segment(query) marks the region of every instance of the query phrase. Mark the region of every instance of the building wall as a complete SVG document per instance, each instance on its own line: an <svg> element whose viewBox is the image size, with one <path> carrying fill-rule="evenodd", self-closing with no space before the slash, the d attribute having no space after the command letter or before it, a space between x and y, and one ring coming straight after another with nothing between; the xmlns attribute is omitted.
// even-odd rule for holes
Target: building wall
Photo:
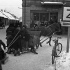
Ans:
<svg viewBox="0 0 70 70"><path fill-rule="evenodd" d="M47 6L44 6L41 4L41 1L55 1L56 2L56 1L63 1L63 0L26 0L26 5L25 5L25 2L23 3L23 16L22 16L23 18L22 18L22 21L25 21L25 23L22 24L27 24L29 28L30 27L31 19L32 19L31 13L32 13L32 11L40 11L41 12L41 11L46 11L46 12L54 12L55 11L58 12L58 22L60 21L60 19L62 19L62 7L59 7L59 6L58 7L54 7L52 8L52 6L49 6L47 7ZM26 7L26 9L25 8ZM26 10L26 11L25 11Z"/></svg>
<svg viewBox="0 0 70 70"><path fill-rule="evenodd" d="M61 18L62 20L63 12L63 8L60 8L58 12L58 22L59 22Z"/></svg>

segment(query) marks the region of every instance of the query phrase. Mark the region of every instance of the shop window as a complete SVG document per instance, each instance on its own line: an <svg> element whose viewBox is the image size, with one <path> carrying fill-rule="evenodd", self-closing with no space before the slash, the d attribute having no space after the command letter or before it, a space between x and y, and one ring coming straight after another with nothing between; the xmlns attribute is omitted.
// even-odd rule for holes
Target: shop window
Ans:
<svg viewBox="0 0 70 70"><path fill-rule="evenodd" d="M50 20L49 19L49 13L40 13L40 21L42 22Z"/></svg>
<svg viewBox="0 0 70 70"><path fill-rule="evenodd" d="M58 13L56 12L54 13L50 13L50 20L53 20L54 22L58 22Z"/></svg>
<svg viewBox="0 0 70 70"><path fill-rule="evenodd" d="M34 19L35 21L39 21L39 13L34 13L33 16L34 14Z"/></svg>

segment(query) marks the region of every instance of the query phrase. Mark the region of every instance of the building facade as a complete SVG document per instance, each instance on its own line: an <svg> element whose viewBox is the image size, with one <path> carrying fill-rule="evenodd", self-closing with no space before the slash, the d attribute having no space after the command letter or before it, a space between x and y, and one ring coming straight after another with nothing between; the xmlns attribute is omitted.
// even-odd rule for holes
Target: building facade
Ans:
<svg viewBox="0 0 70 70"><path fill-rule="evenodd" d="M61 20L63 16L63 7L64 5L69 6L70 5L69 1L70 3L70 0L23 0L22 9L23 7L22 14L22 20L23 24L27 24L29 28L30 26L30 25L32 22L33 20L34 22L38 21L43 22L52 20L51 19L51 17L54 21L59 22L60 22L60 18ZM64 29L65 29L65 28L64 27ZM67 29L66 28L66 30L67 30Z"/></svg>

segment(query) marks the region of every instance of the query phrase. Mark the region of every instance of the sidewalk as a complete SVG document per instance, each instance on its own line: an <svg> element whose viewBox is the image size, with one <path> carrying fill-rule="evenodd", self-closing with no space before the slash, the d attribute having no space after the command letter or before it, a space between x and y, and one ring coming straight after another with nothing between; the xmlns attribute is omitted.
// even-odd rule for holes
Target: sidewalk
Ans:
<svg viewBox="0 0 70 70"><path fill-rule="evenodd" d="M69 48L69 52L67 53L66 54L67 42L67 36L60 36L63 38L58 41L61 42L63 46L62 53L61 52L60 57L59 56L56 60L56 70L70 70L70 46ZM54 65L50 64L52 65L46 66L47 67L43 70L55 70L55 63ZM53 39L56 37L58 36L54 36ZM70 40L69 43L70 45ZM52 42L52 44L53 44L53 43Z"/></svg>
<svg viewBox="0 0 70 70"><path fill-rule="evenodd" d="M41 47L36 51L40 54L36 55L32 54L34 53L30 53L24 54L20 56L17 57L19 58L12 56L14 55L11 56L9 55L10 58L8 63L7 64L3 66L3 70L55 70L54 65L52 67L51 60L51 54L52 48L54 45L53 41L51 41L51 45L53 46L49 46L49 45L45 43L47 42L46 40L43 44L43 47ZM67 36L60 36L63 38L58 41L61 42L63 46L63 47L62 51L66 51L67 41ZM6 44L6 38L5 40L6 34L6 29L2 29L1 31L0 29L0 37ZM52 40L56 38L58 36L56 35L52 37ZM30 59L29 60L29 58L30 58ZM48 64L49 63L51 64ZM13 65L14 64L16 65Z"/></svg>
<svg viewBox="0 0 70 70"><path fill-rule="evenodd" d="M70 70L70 52L68 53L65 52L67 51L63 51L60 55L60 57L56 59L56 69L59 70ZM70 50L69 49L69 51L70 51Z"/></svg>

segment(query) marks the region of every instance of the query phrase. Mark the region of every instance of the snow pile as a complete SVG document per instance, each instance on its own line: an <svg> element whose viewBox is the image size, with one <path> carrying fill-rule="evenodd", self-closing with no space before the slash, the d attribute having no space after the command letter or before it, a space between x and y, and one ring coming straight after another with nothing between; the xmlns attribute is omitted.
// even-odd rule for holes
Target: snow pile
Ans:
<svg viewBox="0 0 70 70"><path fill-rule="evenodd" d="M61 53L60 56L61 57L56 58L56 70L70 70L70 52L68 53L66 53L65 51ZM69 49L69 51L70 51L70 50Z"/></svg>

